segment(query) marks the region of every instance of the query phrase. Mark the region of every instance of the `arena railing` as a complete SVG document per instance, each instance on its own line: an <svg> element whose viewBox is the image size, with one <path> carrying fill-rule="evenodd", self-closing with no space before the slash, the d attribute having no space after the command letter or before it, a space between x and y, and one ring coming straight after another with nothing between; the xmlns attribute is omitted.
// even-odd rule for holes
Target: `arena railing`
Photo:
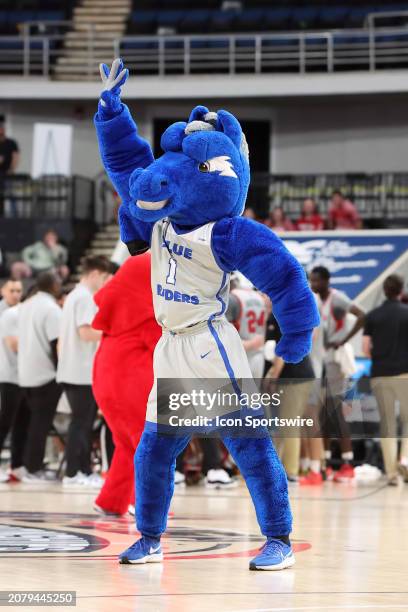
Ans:
<svg viewBox="0 0 408 612"><path fill-rule="evenodd" d="M370 22L370 27L365 29L338 30L309 32L292 32L273 34L247 34L124 36L110 39L103 32L97 32L91 24L83 29L84 35L79 59L77 54L73 75L97 78L99 61L108 61L115 56L122 56L130 69L140 74L150 75L195 74L258 74L274 72L290 72L303 74L309 72L331 73L336 71L355 70L375 71L392 68L400 68L408 65L408 29L404 27L377 27L375 20ZM67 31L72 27L72 22L29 22L25 24L22 36L0 36L0 73L19 74L23 76L40 75L50 79L58 74L58 66L70 66L69 49L65 44Z"/></svg>
<svg viewBox="0 0 408 612"><path fill-rule="evenodd" d="M94 181L90 178L78 176L69 177L57 175L47 175L34 179L28 175L22 174L17 174L0 178L0 197L1 217L8 219L74 220L95 221L95 190Z"/></svg>

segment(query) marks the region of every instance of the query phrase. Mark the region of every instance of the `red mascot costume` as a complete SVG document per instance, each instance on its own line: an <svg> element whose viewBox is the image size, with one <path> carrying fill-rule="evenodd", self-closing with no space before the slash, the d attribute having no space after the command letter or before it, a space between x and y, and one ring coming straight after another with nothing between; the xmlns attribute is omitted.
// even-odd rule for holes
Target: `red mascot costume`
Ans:
<svg viewBox="0 0 408 612"><path fill-rule="evenodd" d="M104 333L94 362L93 381L93 390L96 401L105 418L112 433L115 446L112 462L104 485L96 501L98 508L108 514L116 514L121 515L127 512L129 504L134 504L134 474L133 457L144 427L147 401L153 382L153 351L162 331L154 317L150 279L150 253L128 259L112 279L95 296L95 301L99 309L92 326Z"/></svg>

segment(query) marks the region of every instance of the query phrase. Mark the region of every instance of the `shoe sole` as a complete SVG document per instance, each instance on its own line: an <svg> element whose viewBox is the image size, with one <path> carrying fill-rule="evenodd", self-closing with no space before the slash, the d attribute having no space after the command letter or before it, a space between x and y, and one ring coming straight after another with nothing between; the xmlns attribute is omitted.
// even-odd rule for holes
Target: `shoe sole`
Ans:
<svg viewBox="0 0 408 612"><path fill-rule="evenodd" d="M97 506L98 505L94 505L93 508L96 513L107 518L120 518L124 515L122 515L118 513L107 511L102 508Z"/></svg>
<svg viewBox="0 0 408 612"><path fill-rule="evenodd" d="M234 481L234 482L226 484L222 483L212 483L206 482L205 484L206 488L211 489L229 489L234 488L238 486L238 482Z"/></svg>
<svg viewBox="0 0 408 612"><path fill-rule="evenodd" d="M159 563L163 561L163 555L162 553L159 555L155 555L150 556L150 555L137 560L132 560L126 557L119 559L119 564L132 564L130 565L138 564L155 563Z"/></svg>
<svg viewBox="0 0 408 612"><path fill-rule="evenodd" d="M321 486L323 485L323 481L321 482L316 483L310 482L299 482L299 486L303 487L306 486L306 487L309 486L315 487L316 486Z"/></svg>
<svg viewBox="0 0 408 612"><path fill-rule="evenodd" d="M259 566L254 564L250 564L249 569L252 571L277 571L285 569L294 566L296 561L293 555L285 559L279 564L267 566Z"/></svg>
<svg viewBox="0 0 408 612"><path fill-rule="evenodd" d="M405 466L401 465L398 467L398 471L403 480L404 483L408 483L408 468Z"/></svg>

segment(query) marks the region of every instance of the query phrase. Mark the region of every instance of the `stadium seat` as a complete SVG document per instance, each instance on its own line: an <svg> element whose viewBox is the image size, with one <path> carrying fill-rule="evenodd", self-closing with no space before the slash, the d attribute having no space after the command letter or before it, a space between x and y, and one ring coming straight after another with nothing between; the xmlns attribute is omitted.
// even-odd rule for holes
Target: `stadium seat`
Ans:
<svg viewBox="0 0 408 612"><path fill-rule="evenodd" d="M227 32L231 30L234 22L236 21L238 14L236 10L230 10L226 11L220 10L218 11L214 11L211 16L211 29L215 32Z"/></svg>
<svg viewBox="0 0 408 612"><path fill-rule="evenodd" d="M235 23L235 30L239 32L250 32L262 30L265 26L263 22L263 18L265 13L264 9L255 8L242 11L238 13Z"/></svg>
<svg viewBox="0 0 408 612"><path fill-rule="evenodd" d="M14 23L16 24L35 20L36 18L36 12L32 11L11 11L8 15L8 19L9 23Z"/></svg>
<svg viewBox="0 0 408 612"><path fill-rule="evenodd" d="M347 16L345 27L363 27L366 18L370 13L374 13L380 10L375 6L358 6L352 8Z"/></svg>
<svg viewBox="0 0 408 612"><path fill-rule="evenodd" d="M129 33L136 34L143 34L154 33L156 28L157 18L158 15L156 11L135 11L131 13L129 29Z"/></svg>
<svg viewBox="0 0 408 612"><path fill-rule="evenodd" d="M316 26L318 14L319 12L318 7L296 7L292 10L291 17L291 25L296 29L302 29L300 30L315 28Z"/></svg>
<svg viewBox="0 0 408 612"><path fill-rule="evenodd" d="M188 12L185 17L180 23L179 26L180 32L189 33L197 33L201 34L206 32L208 29L210 21L211 11L207 9L196 9Z"/></svg>
<svg viewBox="0 0 408 612"><path fill-rule="evenodd" d="M183 20L186 14L186 11L180 10L173 10L169 11L158 11L157 26L160 27L164 27L173 28L178 31L180 22Z"/></svg>
<svg viewBox="0 0 408 612"><path fill-rule="evenodd" d="M271 30L281 30L287 28L289 24L291 13L290 9L286 8L275 8L273 9L267 9L264 16L266 29Z"/></svg>
<svg viewBox="0 0 408 612"><path fill-rule="evenodd" d="M346 6L333 6L322 8L319 13L319 25L324 28L339 28L344 27L346 18L350 11L350 7Z"/></svg>
<svg viewBox="0 0 408 612"><path fill-rule="evenodd" d="M65 16L64 12L62 11L38 11L35 16L35 19L39 21L60 21L64 20Z"/></svg>

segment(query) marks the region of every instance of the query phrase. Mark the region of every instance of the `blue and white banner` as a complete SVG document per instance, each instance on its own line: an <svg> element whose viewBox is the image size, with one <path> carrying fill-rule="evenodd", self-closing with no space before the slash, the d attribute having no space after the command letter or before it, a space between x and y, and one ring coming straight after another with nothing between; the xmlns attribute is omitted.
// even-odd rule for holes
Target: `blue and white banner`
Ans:
<svg viewBox="0 0 408 612"><path fill-rule="evenodd" d="M399 258L408 252L408 230L361 230L355 231L289 232L281 235L286 245L309 273L315 266L324 266L329 269L332 277L331 282L332 286L345 291L350 298L354 299L359 295Z"/></svg>

